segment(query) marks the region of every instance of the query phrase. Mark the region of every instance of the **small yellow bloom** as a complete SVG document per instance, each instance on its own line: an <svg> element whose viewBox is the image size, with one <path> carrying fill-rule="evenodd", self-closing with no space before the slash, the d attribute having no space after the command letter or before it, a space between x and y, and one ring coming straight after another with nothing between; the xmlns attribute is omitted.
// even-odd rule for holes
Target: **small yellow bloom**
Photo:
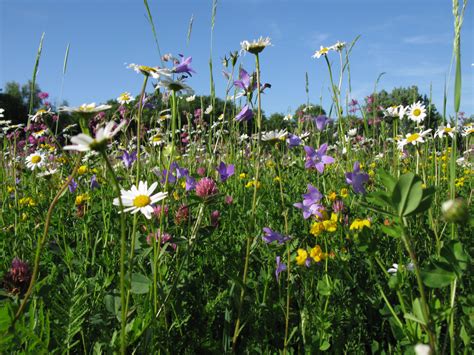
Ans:
<svg viewBox="0 0 474 355"><path fill-rule="evenodd" d="M75 204L76 206L80 206L84 204L88 199L89 201L89 196L86 192L85 194L81 194L76 196L75 200Z"/></svg>
<svg viewBox="0 0 474 355"><path fill-rule="evenodd" d="M311 249L310 252L310 256L315 262L319 262L324 259L324 254L322 251L320 246L318 245L317 245Z"/></svg>
<svg viewBox="0 0 474 355"><path fill-rule="evenodd" d="M349 196L349 192L347 188L342 188L340 192L341 197L346 198Z"/></svg>
<svg viewBox="0 0 474 355"><path fill-rule="evenodd" d="M323 222L314 222L311 226L310 232L312 235L317 236L321 234L325 229Z"/></svg>
<svg viewBox="0 0 474 355"><path fill-rule="evenodd" d="M13 186L7 186L7 192L9 193L13 193L15 191L15 187Z"/></svg>
<svg viewBox="0 0 474 355"><path fill-rule="evenodd" d="M337 214L333 213L331 215L331 219L327 220L326 220L322 222L325 230L329 232L335 232L337 228Z"/></svg>
<svg viewBox="0 0 474 355"><path fill-rule="evenodd" d="M83 175L87 173L88 171L88 167L85 165L83 165L79 167L77 171L78 175Z"/></svg>
<svg viewBox="0 0 474 355"><path fill-rule="evenodd" d="M180 197L178 192L176 191L173 192L173 197L175 200L179 200Z"/></svg>
<svg viewBox="0 0 474 355"><path fill-rule="evenodd" d="M245 173L240 173L239 175L239 179L245 179L249 176Z"/></svg>
<svg viewBox="0 0 474 355"><path fill-rule="evenodd" d="M373 178L375 175L375 174L374 170L369 170L368 173L369 176Z"/></svg>
<svg viewBox="0 0 474 355"><path fill-rule="evenodd" d="M278 176L277 176L272 180L275 182L280 182L281 180L282 179Z"/></svg>
<svg viewBox="0 0 474 355"><path fill-rule="evenodd" d="M298 249L297 252L296 261L299 266L304 265L308 257L308 254L306 250L302 249Z"/></svg>
<svg viewBox="0 0 474 355"><path fill-rule="evenodd" d="M26 221L28 217L28 214L26 213L22 213L21 217L21 221Z"/></svg>
<svg viewBox="0 0 474 355"><path fill-rule="evenodd" d="M273 168L275 165L275 163L271 160L270 160L266 162L266 166L269 168Z"/></svg>
<svg viewBox="0 0 474 355"><path fill-rule="evenodd" d="M186 187L186 181L182 181L181 184L181 186L184 190Z"/></svg>
<svg viewBox="0 0 474 355"><path fill-rule="evenodd" d="M355 219L350 226L350 230L360 230L366 227L370 228L371 226L371 222L367 219Z"/></svg>
<svg viewBox="0 0 474 355"><path fill-rule="evenodd" d="M28 207L32 207L36 206L36 202L30 197L24 197L19 200L19 205L22 206Z"/></svg>
<svg viewBox="0 0 474 355"><path fill-rule="evenodd" d="M374 162L369 165L369 166L371 169L375 169L376 165L376 163Z"/></svg>
<svg viewBox="0 0 474 355"><path fill-rule="evenodd" d="M336 192L332 191L328 194L328 198L331 202L332 201L336 200L337 196Z"/></svg>

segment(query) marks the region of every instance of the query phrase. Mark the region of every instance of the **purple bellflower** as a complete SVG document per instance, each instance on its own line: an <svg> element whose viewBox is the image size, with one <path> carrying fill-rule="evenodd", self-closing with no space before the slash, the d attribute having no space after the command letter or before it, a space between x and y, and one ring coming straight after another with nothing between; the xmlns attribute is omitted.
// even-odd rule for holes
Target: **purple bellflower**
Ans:
<svg viewBox="0 0 474 355"><path fill-rule="evenodd" d="M296 135L292 134L291 133L287 139L287 141L289 148L293 148L296 147L300 145L302 141L301 138Z"/></svg>
<svg viewBox="0 0 474 355"><path fill-rule="evenodd" d="M325 165L333 163L336 160L332 157L325 155L328 146L326 142L325 144L321 145L319 149L316 151L312 147L308 146L303 146L306 153L306 159L305 168L308 169L315 168L319 173L323 173Z"/></svg>
<svg viewBox="0 0 474 355"><path fill-rule="evenodd" d="M278 283L279 281L279 274L284 271L288 269L287 268L286 264L282 263L281 262L281 258L282 257L278 256L276 258L276 265L277 265L275 273L277 281Z"/></svg>
<svg viewBox="0 0 474 355"><path fill-rule="evenodd" d="M329 118L324 115L319 115L314 119L316 126L316 127L318 130L319 131L323 131L327 124L328 124Z"/></svg>
<svg viewBox="0 0 474 355"><path fill-rule="evenodd" d="M93 190L96 188L99 188L100 186L98 182L95 174L93 174L90 181L90 189Z"/></svg>
<svg viewBox="0 0 474 355"><path fill-rule="evenodd" d="M78 185L74 179L73 177L70 182L68 186L70 192L73 193L75 192L78 186Z"/></svg>
<svg viewBox="0 0 474 355"><path fill-rule="evenodd" d="M135 151L129 153L126 151L125 150L123 154L121 157L123 163L125 167L125 168L130 169L135 161L137 160L137 152Z"/></svg>
<svg viewBox="0 0 474 355"><path fill-rule="evenodd" d="M239 76L239 80L234 81L235 86L240 88L245 92L244 95L252 91L256 88L256 82L251 86L252 82L251 77L245 69L241 68L240 67Z"/></svg>
<svg viewBox="0 0 474 355"><path fill-rule="evenodd" d="M289 240L291 238L287 236L283 236L282 234L272 231L269 227L264 227L263 230L265 234L262 238L265 243L270 243L274 241L278 241L278 244L282 244Z"/></svg>
<svg viewBox="0 0 474 355"><path fill-rule="evenodd" d="M353 168L353 172L351 172L345 173L346 181L346 182L352 186L355 193L361 194L365 194L367 192L366 191L363 185L364 184L369 180L369 175L364 173L360 172L360 162L356 161Z"/></svg>
<svg viewBox="0 0 474 355"><path fill-rule="evenodd" d="M235 118L235 119L237 122L248 121L253 118L253 112L250 108L248 104L246 105L245 105L239 113Z"/></svg>
<svg viewBox="0 0 474 355"><path fill-rule="evenodd" d="M223 162L222 161L217 169L217 170L220 176L221 182L224 182L235 173L235 166L232 164L227 165Z"/></svg>
<svg viewBox="0 0 474 355"><path fill-rule="evenodd" d="M184 57L181 53L179 56L181 57L181 62L172 69L173 72L176 73L185 73L189 75L190 76L192 76L191 73L197 73L191 67L192 57L187 57L189 58L184 59Z"/></svg>
<svg viewBox="0 0 474 355"><path fill-rule="evenodd" d="M302 209L304 219L308 219L311 215L322 217L321 211L325 208L319 203L323 196L318 189L314 187L310 184L308 184L308 193L303 195L303 202L299 202L292 205L297 208Z"/></svg>

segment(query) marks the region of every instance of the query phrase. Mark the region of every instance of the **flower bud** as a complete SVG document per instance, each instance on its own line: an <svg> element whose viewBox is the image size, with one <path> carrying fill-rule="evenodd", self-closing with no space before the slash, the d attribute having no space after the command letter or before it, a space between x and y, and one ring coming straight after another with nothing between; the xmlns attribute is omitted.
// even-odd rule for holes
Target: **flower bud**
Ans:
<svg viewBox="0 0 474 355"><path fill-rule="evenodd" d="M458 223L462 223L466 222L469 216L468 206L465 201L461 198L456 198L456 199L443 202L441 208L443 216L446 222Z"/></svg>

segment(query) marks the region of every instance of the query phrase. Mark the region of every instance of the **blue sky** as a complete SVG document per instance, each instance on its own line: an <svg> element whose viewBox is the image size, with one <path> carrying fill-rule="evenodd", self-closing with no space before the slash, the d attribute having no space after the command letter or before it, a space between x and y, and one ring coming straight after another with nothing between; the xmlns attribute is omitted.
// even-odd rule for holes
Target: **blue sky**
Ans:
<svg viewBox="0 0 474 355"><path fill-rule="evenodd" d="M271 83L272 87L262 99L265 112L293 112L299 104L306 102L305 85L305 72L309 75L311 101L318 104L322 96L323 106L328 110L330 101L329 82L325 61L310 58L320 45L331 45L338 40L349 42L357 36L362 35L351 54L352 97L361 100L373 91L375 81L381 72L387 73L381 78L378 88L390 90L394 87L417 85L422 93L429 94L431 84L434 104L441 110L445 78L448 77L451 59L453 29L452 2L448 0L400 0L396 1L354 0L220 0L218 4L213 46L214 73L217 95L223 98L226 82L221 73L221 58L230 51L239 49L241 40L252 40L262 35L271 37L273 46L264 51L261 58L262 80ZM62 97L72 105L93 102L103 102L125 91L138 95L142 81L141 77L126 67L125 63L136 63L154 66L160 62L142 0L0 0L0 87L13 80L24 83L31 77L40 37L45 32L44 44L37 81L42 89L50 93L53 103L60 99L63 61L67 43L71 44ZM148 0L157 30L162 53L184 54L193 57L193 67L197 72L188 82L198 94L209 94L210 23L212 0ZM474 113L473 72L473 17L472 4L468 4L462 35L463 88L461 110L469 114ZM246 55L240 59L247 70L254 68L254 56ZM185 43L191 15L194 19L190 43ZM452 113L452 82L449 86L448 113ZM329 57L337 68L339 59L334 53Z"/></svg>

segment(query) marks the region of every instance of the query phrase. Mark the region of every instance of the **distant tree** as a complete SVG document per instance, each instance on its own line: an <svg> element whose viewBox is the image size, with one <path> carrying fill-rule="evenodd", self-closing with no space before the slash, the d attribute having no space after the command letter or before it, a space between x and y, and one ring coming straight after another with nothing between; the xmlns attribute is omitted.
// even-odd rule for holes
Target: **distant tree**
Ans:
<svg viewBox="0 0 474 355"><path fill-rule="evenodd" d="M291 122L289 121L285 121L284 117L286 116L281 113L273 113L269 118L263 121L263 129L268 131L269 130L277 130L286 129L290 127L291 126Z"/></svg>
<svg viewBox="0 0 474 355"><path fill-rule="evenodd" d="M393 88L389 94L385 89L366 98L366 103L365 108L369 115L375 115L381 118L383 117L383 110L391 106L397 106L399 105L408 106L420 100L425 106L427 111L427 116L424 121L425 128L437 128L442 119L441 115L438 112L434 104L429 102L429 98L425 95L420 94L417 86ZM410 122L404 122L407 124Z"/></svg>
<svg viewBox="0 0 474 355"><path fill-rule="evenodd" d="M0 107L4 109L4 120L11 120L13 124L26 123L27 121L27 116L28 112L26 107L19 96L14 96L10 94L5 93L0 95Z"/></svg>
<svg viewBox="0 0 474 355"><path fill-rule="evenodd" d="M26 123L29 107L31 88L31 81L21 86L18 82L10 81L5 84L4 93L7 96L2 99L8 102L4 104L9 106L10 115L11 119L18 123ZM35 84L33 95L33 111L39 108L41 104L41 100L38 96L38 94L41 90L38 84ZM4 107L5 111L8 108Z"/></svg>
<svg viewBox="0 0 474 355"><path fill-rule="evenodd" d="M298 118L304 115L309 115L314 116L325 115L326 111L322 108L322 106L310 103L309 105L307 104L303 104L299 106L298 107L295 112L295 116Z"/></svg>

